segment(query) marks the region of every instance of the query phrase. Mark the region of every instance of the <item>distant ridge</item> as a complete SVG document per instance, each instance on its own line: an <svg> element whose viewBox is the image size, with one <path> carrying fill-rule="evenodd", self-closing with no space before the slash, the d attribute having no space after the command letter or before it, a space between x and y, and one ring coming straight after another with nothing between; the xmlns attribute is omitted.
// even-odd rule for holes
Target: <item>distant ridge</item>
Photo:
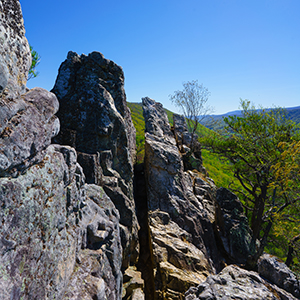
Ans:
<svg viewBox="0 0 300 300"><path fill-rule="evenodd" d="M233 110L235 111L231 111L224 114L216 115L211 115L211 117L223 117L235 115L241 115L241 110ZM300 110L300 106L298 106L294 107L282 108L285 109L287 111L292 111L296 110L294 111ZM264 110L268 111L274 109L274 108L267 108L267 109ZM275 106L275 110L276 108Z"/></svg>
<svg viewBox="0 0 300 300"><path fill-rule="evenodd" d="M235 116L233 115L239 116L243 115L241 110L234 110L236 111L231 111L227 113L218 115L211 115L203 119L202 124L203 125L212 130L217 130L223 127L225 124L223 120L224 117ZM289 119L293 121L297 124L299 124L300 122L300 105L295 107L282 108L286 110L288 119ZM264 110L269 111L273 109L276 109L276 107L274 108L269 108Z"/></svg>

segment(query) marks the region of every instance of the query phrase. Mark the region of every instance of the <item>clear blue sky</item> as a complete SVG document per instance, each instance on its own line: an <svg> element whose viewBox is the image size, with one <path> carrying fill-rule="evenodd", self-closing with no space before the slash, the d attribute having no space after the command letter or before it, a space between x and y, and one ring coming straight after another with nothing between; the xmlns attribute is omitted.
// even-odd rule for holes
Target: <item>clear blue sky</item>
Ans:
<svg viewBox="0 0 300 300"><path fill-rule="evenodd" d="M186 81L197 80L205 86L211 93L209 104L215 107L215 113L219 114L238 109L240 98L250 100L256 104L266 107L278 106L291 107L300 105L300 0L140 0L53 0L49 1L31 0L20 0L23 12L27 39L42 58L38 67L39 77L28 82L28 88L39 86L49 90L53 87L60 64L66 58L68 51L72 50L79 54L100 51L107 58L122 66L125 74L125 89L128 102L140 102L142 97L148 96L160 102L167 108L176 111L170 102L169 97L174 91L182 89L182 83Z"/></svg>

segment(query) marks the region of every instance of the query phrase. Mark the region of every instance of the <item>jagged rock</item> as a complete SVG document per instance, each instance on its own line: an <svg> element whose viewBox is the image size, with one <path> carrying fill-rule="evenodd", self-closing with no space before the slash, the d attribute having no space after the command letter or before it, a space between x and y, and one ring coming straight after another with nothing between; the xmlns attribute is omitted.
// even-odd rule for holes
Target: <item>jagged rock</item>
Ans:
<svg viewBox="0 0 300 300"><path fill-rule="evenodd" d="M144 286L144 281L141 277L141 272L137 271L135 267L130 267L124 272L123 283L123 295L122 299L127 300L135 300L144 299L145 296L143 292Z"/></svg>
<svg viewBox="0 0 300 300"><path fill-rule="evenodd" d="M204 174L206 174L206 171L202 164L201 146L198 140L198 136L189 132L184 116L176 114L173 114L174 133L177 144L177 146L182 154L183 163L185 171L195 169L202 172Z"/></svg>
<svg viewBox="0 0 300 300"><path fill-rule="evenodd" d="M259 258L258 263L258 271L260 275L276 285L281 288L292 294L300 300L300 282L297 278L295 274L282 262L276 257L268 254L264 254Z"/></svg>
<svg viewBox="0 0 300 300"><path fill-rule="evenodd" d="M122 260L122 251L119 228L119 213L112 202L100 186L87 184L84 186L86 193L86 200L85 205L81 211L82 215L80 226L83 233L83 238L81 248L77 254L75 266L65 293L63 299L82 299L86 300L101 299L105 299L116 300L121 298L122 290L122 274L121 270Z"/></svg>
<svg viewBox="0 0 300 300"><path fill-rule="evenodd" d="M58 102L54 94L40 88L35 88L25 94L14 99L1 97L0 102L1 109L0 112L0 146L1 150L0 155L0 174L5 175L9 175L26 168L32 164L40 161L43 157L42 151L51 143L51 138L55 136L59 131L59 119L54 115L58 109Z"/></svg>
<svg viewBox="0 0 300 300"><path fill-rule="evenodd" d="M185 300L212 300L225 299L256 300L266 299L273 300L290 300L297 299L290 294L274 285L270 284L263 279L255 272L242 269L234 265L230 265L222 270L218 275L210 275L205 282L195 287L190 288L185 295Z"/></svg>
<svg viewBox="0 0 300 300"><path fill-rule="evenodd" d="M89 182L101 185L115 204L120 213L120 223L123 251L123 269L128 268L130 261L135 262L137 257L138 227L133 196L133 166L135 154L135 130L132 123L130 112L126 105L126 98L124 90L124 75L121 67L106 58L99 52L92 52L88 56L83 54L80 56L73 52L69 52L67 58L60 67L58 76L53 90L60 103L60 108L57 114L61 121L61 132L54 141L72 146L80 153L80 160L83 164L85 174ZM92 155L89 159L86 155ZM102 170L98 169L100 164Z"/></svg>
<svg viewBox="0 0 300 300"><path fill-rule="evenodd" d="M79 211L83 198L81 187L83 180L80 166L76 164L76 154L73 148L52 145L47 148L45 157L41 162L28 168L24 174L14 178L0 178L0 204L2 208L0 212L1 226L0 230L1 240L0 264L1 268L0 294L2 299L44 299L61 298L66 287L70 276L74 267L76 254L81 246L80 229L76 224L80 221Z"/></svg>
<svg viewBox="0 0 300 300"><path fill-rule="evenodd" d="M251 255L251 246L250 248L252 233L247 218L244 213L242 205L237 196L224 187L217 190L216 197L217 208L216 211L216 224L220 245L222 245L223 250L226 254L225 255L228 263L245 264L249 255Z"/></svg>
<svg viewBox="0 0 300 300"><path fill-rule="evenodd" d="M122 252L119 229L119 215L113 204L100 186L84 185L84 177L81 167L76 163L76 151L69 147L57 145L50 145L47 149L44 158L41 162L30 167L21 175L16 178L0 178L0 204L2 208L0 215L1 226L0 231L2 238L0 244L0 264L1 268L0 293L2 299L67 299L71 295L80 299L93 299L94 294L98 295L99 299L118 299L121 293L122 283L121 262Z"/></svg>
<svg viewBox="0 0 300 300"><path fill-rule="evenodd" d="M86 184L82 168L78 163L75 149L67 146L50 145L52 139L59 131L59 122L56 116L59 104L54 94L39 88L32 89L23 94L31 60L31 56L27 41L24 36L23 21L19 1L0 1L0 42L2 46L0 52L0 184L0 237L0 299L84 299L88 300L99 299L119 300L122 292L122 251L120 235L119 214L113 203L100 186ZM99 153L83 154L79 156L86 169L91 168L94 172L88 181L102 181ZM115 93L116 98L118 93L121 89L116 88ZM122 188L126 190L127 186L123 183ZM126 115L126 108L122 114Z"/></svg>
<svg viewBox="0 0 300 300"><path fill-rule="evenodd" d="M163 298L166 293L173 299L180 299L190 285L195 285L208 275L214 273L215 269L219 269L219 262L220 256L215 243L213 227L211 220L212 215L204 209L203 197L197 196L194 192L195 177L199 177L196 170L193 176L184 171L182 157L176 144L175 138L172 132L165 112L160 104L149 98L142 98L146 128L145 141L145 168L150 230L155 261L155 282L159 299ZM186 250L190 257L196 257L187 263ZM172 241L177 241L176 247L169 246ZM201 256L201 262L195 258ZM170 219L165 223L164 218ZM161 224L158 231L157 224ZM183 241L185 236L187 240ZM171 251L172 255L167 251Z"/></svg>
<svg viewBox="0 0 300 300"><path fill-rule="evenodd" d="M16 96L25 92L26 83L29 69L31 65L31 55L29 45L27 40L25 37L25 32L21 8L20 4L18 0L4 0L0 2L0 82L0 95L3 94L11 98L15 98Z"/></svg>
<svg viewBox="0 0 300 300"><path fill-rule="evenodd" d="M156 287L159 299L165 297L169 294L174 294L180 295L191 286L196 286L200 283L205 280L208 275L212 272L211 267L203 252L192 244L192 235L178 226L175 222L171 221L168 213L157 210L149 213L150 225L154 260L158 263L156 274Z"/></svg>

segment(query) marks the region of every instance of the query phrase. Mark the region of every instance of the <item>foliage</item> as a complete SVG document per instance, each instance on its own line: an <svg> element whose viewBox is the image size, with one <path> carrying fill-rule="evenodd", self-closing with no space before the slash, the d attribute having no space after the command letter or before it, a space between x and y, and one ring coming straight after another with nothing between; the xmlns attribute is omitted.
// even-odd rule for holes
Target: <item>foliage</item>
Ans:
<svg viewBox="0 0 300 300"><path fill-rule="evenodd" d="M39 72L36 71L36 68L40 62L40 57L38 53L35 50L34 51L32 46L30 46L30 49L32 58L32 62L28 75L28 79L26 80L29 80L38 76Z"/></svg>
<svg viewBox="0 0 300 300"><path fill-rule="evenodd" d="M297 129L294 123L286 118L285 112L281 109L277 109L266 111L262 109L258 110L247 101L241 101L242 112L242 116L231 116L224 118L226 135L221 135L215 134L210 138L203 139L202 143L209 149L227 159L231 164L234 175L241 184L242 189L236 190L243 202L250 222L253 233L252 247L253 251L253 256L250 263L253 264L263 251L266 242L276 216L279 217L281 212L291 205L283 197L282 190L284 187L280 185L285 179L275 166L279 161L284 160L283 148L282 147L283 143L289 147L296 139L296 133ZM256 240L260 240L260 246L256 248Z"/></svg>
<svg viewBox="0 0 300 300"><path fill-rule="evenodd" d="M273 167L275 176L275 180L270 186L279 190L278 195L281 200L280 207L277 208L278 213L274 214L274 226L272 234L273 239L282 247L286 247L286 263L289 267L293 262L293 257L300 257L300 180L299 176L300 154L300 141L295 141L289 144L285 142L278 144L282 149L281 158ZM300 272L300 262L295 262L295 266Z"/></svg>
<svg viewBox="0 0 300 300"><path fill-rule="evenodd" d="M208 97L209 99L210 94L207 88L205 88L202 84L198 84L198 81L187 82L183 83L183 90L175 91L173 95L169 95L170 99L175 105L179 107L183 115L186 119L188 124L188 128L191 129L192 134L196 133L197 128L201 121L208 113L212 111L212 108L207 105ZM191 147L193 147L193 135L192 136Z"/></svg>

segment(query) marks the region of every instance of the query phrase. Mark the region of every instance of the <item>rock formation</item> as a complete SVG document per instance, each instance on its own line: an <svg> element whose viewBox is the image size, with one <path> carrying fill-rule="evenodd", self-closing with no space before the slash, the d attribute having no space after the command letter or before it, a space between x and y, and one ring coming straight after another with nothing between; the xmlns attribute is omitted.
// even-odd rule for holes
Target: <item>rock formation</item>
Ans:
<svg viewBox="0 0 300 300"><path fill-rule="evenodd" d="M60 145L51 145L51 138L58 134L60 126L56 115L59 104L54 94L40 88L36 88L26 92L25 85L30 64L30 51L24 32L22 15L18 1L0 1L1 33L1 52L0 61L1 65L0 126L0 217L0 299L7 299L120 299L122 294L122 252L119 221L120 216L113 203L100 186L85 184L85 178L81 167L77 162L77 153L72 147Z"/></svg>
<svg viewBox="0 0 300 300"><path fill-rule="evenodd" d="M123 270L136 263L138 252L138 226L133 195L133 166L135 158L135 130L132 123L130 112L126 104L126 96L124 90L124 75L121 67L109 60L104 58L100 52L93 52L88 55L78 55L73 52L69 52L66 60L61 64L54 88L52 92L56 94L60 104L60 108L57 114L61 121L61 132L53 141L74 147L78 154L78 160L82 166L88 183L102 186L105 192L114 203L120 214L120 233L123 251L122 268Z"/></svg>
<svg viewBox="0 0 300 300"><path fill-rule="evenodd" d="M268 254L263 254L260 258L258 262L258 271L260 275L268 280L272 283L285 290L292 294L300 300L300 281L292 271L282 262L276 257Z"/></svg>
<svg viewBox="0 0 300 300"><path fill-rule="evenodd" d="M5 0L0 2L0 81L0 94L4 94L8 97L12 98L21 93L24 93L26 85L28 73L31 63L31 55L28 42L25 36L25 32L21 8L18 0Z"/></svg>
<svg viewBox="0 0 300 300"><path fill-rule="evenodd" d="M263 255L258 264L258 273L242 269L251 250L249 244L251 233L240 202L234 194L223 188L217 189L202 165L201 148L196 136L192 137L182 116L174 115L174 128L170 127L162 105L149 98L143 99L146 128L145 163L135 166L135 133L125 100L123 69L97 52L79 56L72 51L62 64L52 93L40 88L29 90L25 86L31 59L30 51L24 32L22 14L19 2L2 0L0 7L0 147L0 299L23 300L42 299L115 300L206 299L299 299L299 280L285 265L272 256Z"/></svg>
<svg viewBox="0 0 300 300"><path fill-rule="evenodd" d="M255 272L242 269L234 265L230 265L222 270L218 275L212 275L207 278L207 280L196 287L192 287L186 292L185 297L186 300L208 300L215 299L213 300L229 299L252 300L270 299L271 300L289 300L298 299L289 293L266 281Z"/></svg>
<svg viewBox="0 0 300 300"><path fill-rule="evenodd" d="M180 299L189 286L199 284L209 275L220 269L220 254L215 243L214 230L205 206L209 202L209 197L205 197L203 191L205 190L207 195L213 193L214 185L202 180L199 170L184 171L182 156L177 146L175 138L162 105L149 98L142 98L146 128L145 141L145 169L147 190L148 212L155 268L155 278L156 290L158 299ZM214 208L212 204L212 219L214 214Z"/></svg>

